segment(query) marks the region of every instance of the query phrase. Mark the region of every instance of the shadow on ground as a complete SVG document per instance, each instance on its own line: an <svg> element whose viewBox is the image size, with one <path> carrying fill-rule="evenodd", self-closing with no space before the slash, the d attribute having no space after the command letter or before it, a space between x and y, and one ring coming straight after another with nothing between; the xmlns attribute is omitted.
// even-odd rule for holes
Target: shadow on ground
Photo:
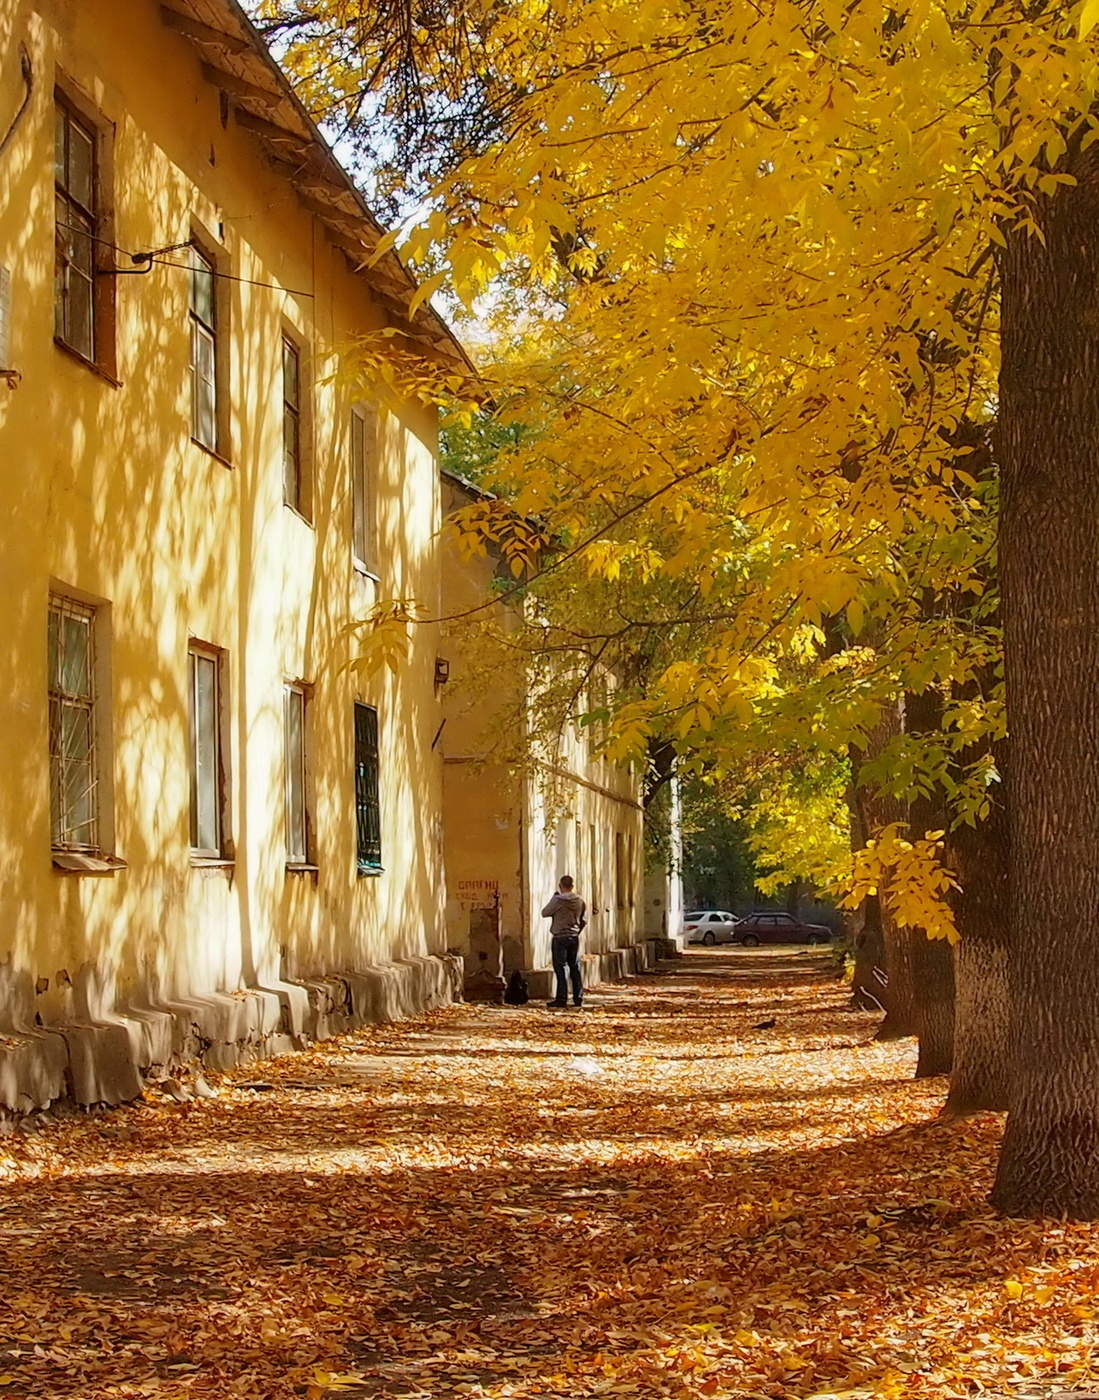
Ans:
<svg viewBox="0 0 1099 1400"><path fill-rule="evenodd" d="M908 1375L919 1394L957 1394L960 1356L984 1384L1006 1382L996 1347L971 1340L1010 1321L1015 1352L1048 1325L1011 1302L1002 1281L1054 1263L1080 1243L993 1219L983 1203L997 1122L987 1118L951 1128L933 1122L943 1085L911 1082L912 1047L871 1043L873 1020L849 1011L826 954L756 950L693 953L658 975L596 992L581 1015L457 1006L413 1026L377 1028L263 1069L271 1092L242 1090L228 1077L215 1100L135 1109L58 1128L20 1147L0 1198L6 1264L0 1385L38 1397L190 1396L582 1396L592 1394L801 1396Z"/></svg>

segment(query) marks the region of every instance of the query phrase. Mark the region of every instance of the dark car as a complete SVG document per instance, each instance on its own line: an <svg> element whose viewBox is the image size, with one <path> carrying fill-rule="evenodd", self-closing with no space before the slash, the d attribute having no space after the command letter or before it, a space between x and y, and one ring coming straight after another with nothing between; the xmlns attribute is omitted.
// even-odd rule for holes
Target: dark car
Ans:
<svg viewBox="0 0 1099 1400"><path fill-rule="evenodd" d="M736 940L747 947L771 943L798 943L822 944L831 942L831 931L827 926L803 922L786 912L756 912L746 916L736 927Z"/></svg>

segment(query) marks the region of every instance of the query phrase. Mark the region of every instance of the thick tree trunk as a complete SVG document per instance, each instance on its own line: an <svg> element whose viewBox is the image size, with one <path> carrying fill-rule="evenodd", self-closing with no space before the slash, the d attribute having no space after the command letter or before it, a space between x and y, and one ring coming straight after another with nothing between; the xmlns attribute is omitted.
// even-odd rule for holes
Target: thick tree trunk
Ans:
<svg viewBox="0 0 1099 1400"><path fill-rule="evenodd" d="M875 1036L876 1040L891 1041L915 1034L914 970L911 933L897 926L887 907L877 898L866 903L865 918L871 929L871 944L866 953L876 952L876 938L881 940L880 958L870 969L869 976L875 984L865 988L884 1010L884 1019ZM853 792L862 844L887 826L905 819L905 810L902 803L888 794L881 794L861 782L857 764L853 762ZM884 710L880 721L868 737L868 750L871 755L878 754L901 732L901 710L899 704Z"/></svg>
<svg viewBox="0 0 1099 1400"><path fill-rule="evenodd" d="M900 928L883 907L882 912L882 930L885 949L885 1017L875 1036L878 1041L893 1041L917 1034L916 997L916 966L913 934L911 930Z"/></svg>
<svg viewBox="0 0 1099 1400"><path fill-rule="evenodd" d="M916 1032L920 1041L916 1077L922 1078L950 1073L953 1061L955 1025L955 984L953 950L946 940L930 939L920 930L912 934L913 946ZM912 736L938 736L942 728L943 698L939 689L929 688L921 692L907 695L905 705L905 730ZM911 801L909 815L911 836L914 841L923 839L928 831L944 829L948 823L946 793L940 785Z"/></svg>
<svg viewBox="0 0 1099 1400"><path fill-rule="evenodd" d="M1016 226L1007 228L1002 260L1002 352L999 446L1002 485L999 533L1008 715L1012 746L1007 787L1011 829L1011 928L1014 1082L993 1200L1006 1214L1099 1218L1099 538L1099 172L1095 145L1080 156L1072 145L1060 166L1077 180L1050 199L1034 197L1041 239Z"/></svg>
<svg viewBox="0 0 1099 1400"><path fill-rule="evenodd" d="M1005 1110L1008 1106L1012 1059L1009 1037L1008 919L1009 915L1007 815L1001 791L993 796L990 815L976 827L960 826L951 837L950 854L961 888L955 902L955 916L961 937L955 952L957 989L954 1062L944 1116L959 1116L982 1110ZM1002 744L996 755L1002 781L1007 773Z"/></svg>
<svg viewBox="0 0 1099 1400"><path fill-rule="evenodd" d="M867 1011L877 1010L884 1013L885 980L884 961L884 943L882 938L880 905L877 896L865 898L858 908L847 913L844 920L846 938L854 954L851 1009ZM850 778L847 794L850 828L851 851L861 850L867 839L858 787L861 758L859 751L852 747L848 751Z"/></svg>
<svg viewBox="0 0 1099 1400"><path fill-rule="evenodd" d="M946 939L929 939L920 931L913 936L914 948L916 1004L916 1021L919 1049L915 1078L921 1078L947 1074L951 1071L954 1052L955 1022L955 985L953 949Z"/></svg>
<svg viewBox="0 0 1099 1400"><path fill-rule="evenodd" d="M862 907L852 919L850 935L854 950L854 967L852 981L852 1005L854 1009L869 1011L874 1010L885 1011L885 963L884 941L882 937L880 903L876 895L865 899Z"/></svg>
<svg viewBox="0 0 1099 1400"><path fill-rule="evenodd" d="M956 972L955 1052L949 1091L943 1114L948 1117L962 1116L984 1110L1002 1111L1007 1108L1011 1073L1011 1058L1008 1038L1010 1003L1006 938L1000 943L963 936L955 950Z"/></svg>

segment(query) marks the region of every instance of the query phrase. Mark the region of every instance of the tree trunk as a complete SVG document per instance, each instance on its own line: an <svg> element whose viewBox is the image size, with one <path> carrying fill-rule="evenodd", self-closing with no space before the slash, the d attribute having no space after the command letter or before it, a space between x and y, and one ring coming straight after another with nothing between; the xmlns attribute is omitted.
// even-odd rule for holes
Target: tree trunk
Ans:
<svg viewBox="0 0 1099 1400"><path fill-rule="evenodd" d="M876 1040L886 1042L906 1038L917 1033L914 936L910 929L900 928L879 901L885 950L885 1017L875 1036Z"/></svg>
<svg viewBox="0 0 1099 1400"><path fill-rule="evenodd" d="M993 796L991 812L977 827L959 827L950 841L951 859L962 889L955 900L955 918L961 937L955 952L957 988L954 1065L944 1116L959 1116L983 1110L1007 1110L1012 1058L1009 1039L1008 922L1009 915L1007 814L1001 791ZM1007 775L1003 744L997 746L996 759L1002 782Z"/></svg>
<svg viewBox="0 0 1099 1400"><path fill-rule="evenodd" d="M950 1073L953 1061L955 1025L955 983L953 949L946 940L928 938L921 929L912 934L913 947L916 1030L919 1040L919 1051L915 1077L922 1078ZM930 687L921 692L907 695L905 703L905 729L911 736L939 736L943 720L943 698L939 689ZM909 816L912 841L923 840L928 831L944 829L948 825L946 792L940 783L911 801Z"/></svg>
<svg viewBox="0 0 1099 1400"><path fill-rule="evenodd" d="M868 957L875 946L873 940L880 939L881 949L879 960L872 966L868 975L876 984L866 988L876 1002L884 1008L884 1019L875 1036L879 1041L892 1041L915 1034L914 973L911 932L898 927L887 907L876 898L866 901L865 918L871 929L871 945L865 950ZM852 786L862 845L887 826L905 820L904 804L890 795L877 792L860 782L859 765L852 761ZM880 720L868 737L869 754L879 754L901 731L901 708L898 703L883 710Z"/></svg>
<svg viewBox="0 0 1099 1400"><path fill-rule="evenodd" d="M884 966L885 960L884 942L882 936L880 903L876 895L867 898L851 920L851 938L855 957L852 981L852 1008L867 1011L876 1010L884 1012L886 995Z"/></svg>
<svg viewBox="0 0 1099 1400"><path fill-rule="evenodd" d="M913 935L915 972L916 1025L919 1042L919 1050L915 1078L922 1078L948 1074L953 1064L955 1028L955 983L953 949L946 939L930 939L920 930Z"/></svg>
<svg viewBox="0 0 1099 1400"><path fill-rule="evenodd" d="M884 1012L885 956L882 934L880 904L876 895L864 899L859 907L846 913L844 917L845 935L854 955L851 1009ZM848 747L848 758L850 777L847 794L852 852L861 849L867 839L858 785L861 757L855 747Z"/></svg>
<svg viewBox="0 0 1099 1400"><path fill-rule="evenodd" d="M1006 246L1002 253L1002 351L999 446L1002 486L999 530L1007 705L1012 747L1007 787L1012 849L1011 874L1012 1038L1017 1064L993 1200L1008 1215L1099 1218L1099 647L1099 172L1095 145L1082 155L1072 143L1059 166L1078 180L1050 198L1033 196L1042 240L1016 226L1005 226Z"/></svg>

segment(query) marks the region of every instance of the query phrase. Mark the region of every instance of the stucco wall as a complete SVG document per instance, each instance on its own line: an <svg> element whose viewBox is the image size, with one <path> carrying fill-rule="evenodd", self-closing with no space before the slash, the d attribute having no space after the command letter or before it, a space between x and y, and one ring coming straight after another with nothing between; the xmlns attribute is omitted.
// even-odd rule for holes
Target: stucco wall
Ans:
<svg viewBox="0 0 1099 1400"><path fill-rule="evenodd" d="M22 377L16 391L0 390L0 585L9 607L2 642L10 691L0 738L0 851L6 876L0 886L0 1031L106 1016L117 1011L444 950L440 759L430 746L442 715L434 683L435 629L414 629L408 661L396 675L360 675L346 668L356 649L345 627L381 597L439 598L434 414L403 404L382 408L374 479L379 579L352 569L347 433L352 402L371 400L375 386L347 381L340 348L383 321L367 286L223 106L190 45L166 28L153 0L116 0L111 5L0 0L0 113L14 113L21 95L19 44L25 44L36 76L31 104L0 161L0 264L12 270L11 361ZM188 273L168 266L116 280L117 383L112 383L53 344L53 92L61 79L112 124L114 239L128 251L182 242L197 226L238 281L221 283L228 320L231 409L224 462L189 440ZM123 870L107 878L61 875L50 863L45 611L52 582L101 603L107 616L109 733L101 781ZM232 867L196 869L189 854L187 648L195 637L227 651ZM307 681L317 873L289 874L285 865L283 684ZM384 874L364 879L356 871L351 706L356 698L378 706ZM283 504L279 379L282 330L300 340L309 402L304 431L314 480L311 524Z"/></svg>
<svg viewBox="0 0 1099 1400"><path fill-rule="evenodd" d="M545 968L550 960L548 922L540 914L562 874L571 873L591 913L583 944L587 952L600 953L635 942L641 933L642 814L636 771L602 757L590 736L569 726L552 744L531 734L529 681L520 655L498 641L512 630L508 610L498 604L487 612L449 624L443 645L450 662L443 735L448 937L453 948L467 950L471 911L499 890L505 968ZM444 532L442 573L444 612L461 615L489 600L497 562L491 555L465 552L450 532ZM442 505L446 516L475 499L475 493L444 476Z"/></svg>

